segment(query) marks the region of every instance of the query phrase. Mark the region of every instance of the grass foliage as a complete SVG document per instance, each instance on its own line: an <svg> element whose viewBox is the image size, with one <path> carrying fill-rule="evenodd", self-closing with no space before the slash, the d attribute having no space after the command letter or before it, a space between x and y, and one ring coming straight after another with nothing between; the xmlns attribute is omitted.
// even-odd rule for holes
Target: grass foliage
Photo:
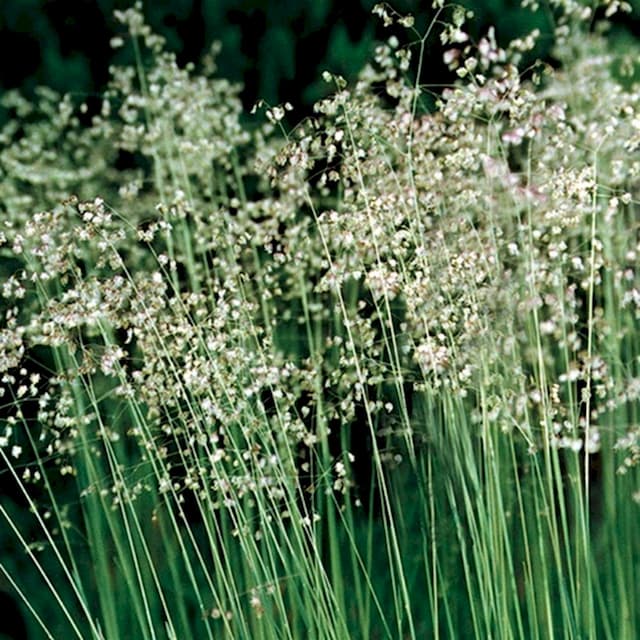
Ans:
<svg viewBox="0 0 640 640"><path fill-rule="evenodd" d="M213 639L640 638L639 544L640 366L639 176L640 91L633 81L639 50L615 54L589 11L578 3L556 1L543 8L555 19L558 68L517 66L538 34L499 47L491 30L477 43L466 35L464 10L443 6L427 34L414 31L412 19L379 5L374 11L387 24L406 33L407 47L392 35L352 86L326 72L331 95L317 104L313 117L287 129L290 105L262 106L253 119L242 113L237 87L216 76L215 48L199 67L180 68L136 8L115 14L127 31L112 44L134 48L137 68L115 68L101 104L79 104L44 89L32 104L11 93L2 98L14 117L0 133L1 276L2 280L0 456L3 482L1 584L20 595L35 638ZM459 81L436 94L429 86L425 43L439 36Z"/></svg>

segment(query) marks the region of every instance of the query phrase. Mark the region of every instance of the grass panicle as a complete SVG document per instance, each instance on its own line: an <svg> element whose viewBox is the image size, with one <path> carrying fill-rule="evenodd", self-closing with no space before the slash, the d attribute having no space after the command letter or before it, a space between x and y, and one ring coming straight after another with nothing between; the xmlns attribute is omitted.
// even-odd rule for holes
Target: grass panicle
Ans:
<svg viewBox="0 0 640 640"><path fill-rule="evenodd" d="M202 65L181 67L146 24L139 6L115 14L126 33L113 42L134 48L135 67L115 68L101 104L80 104L43 88L33 104L10 92L2 100L14 117L0 132L1 288L0 367L0 466L7 491L1 501L0 585L20 597L33 638L253 639L584 638L634 638L640 634L638 507L640 500L640 356L639 192L640 96L635 78L638 52L615 52L602 21L580 3L556 1L546 7L555 29L557 69L541 62L522 68L540 33L500 46L493 28L476 42L468 34L466 11L435 2L436 17L426 33L384 4L373 12L411 45L392 34L352 86L327 71L327 97L316 104L312 116L290 128L292 105L261 105L253 115L243 113L238 87L215 75L215 47ZM456 82L438 91L428 85L427 41L439 35Z"/></svg>

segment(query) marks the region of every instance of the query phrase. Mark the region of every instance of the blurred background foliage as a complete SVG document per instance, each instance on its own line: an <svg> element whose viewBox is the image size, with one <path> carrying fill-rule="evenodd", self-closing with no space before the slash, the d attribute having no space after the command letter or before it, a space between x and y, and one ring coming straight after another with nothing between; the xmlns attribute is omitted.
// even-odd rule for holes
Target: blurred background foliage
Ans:
<svg viewBox="0 0 640 640"><path fill-rule="evenodd" d="M164 36L180 62L199 61L213 41L219 41L223 47L218 62L221 75L244 84L243 100L248 109L260 97L272 104L288 100L304 111L327 90L319 76L326 69L349 78L354 76L370 57L376 41L389 35L370 13L376 0L208 0L144 0L145 12L152 27ZM100 92L107 82L109 63L126 63L126 51L114 53L108 44L117 29L112 12L132 5L132 0L1 0L0 5L0 92L9 88L20 88L29 94L38 85L47 85L63 93L70 92L83 98ZM490 25L495 25L499 40L504 43L537 27L544 34L535 56L548 57L552 43L551 15L543 10L536 13L520 8L520 0L463 0L463 4L475 13L476 37ZM426 28L433 16L430 1L396 0L390 4L399 11L414 13L418 30ZM450 80L442 64L437 38L429 48L424 81L435 85ZM626 19L620 40L640 32L640 0L632 0L634 13Z"/></svg>

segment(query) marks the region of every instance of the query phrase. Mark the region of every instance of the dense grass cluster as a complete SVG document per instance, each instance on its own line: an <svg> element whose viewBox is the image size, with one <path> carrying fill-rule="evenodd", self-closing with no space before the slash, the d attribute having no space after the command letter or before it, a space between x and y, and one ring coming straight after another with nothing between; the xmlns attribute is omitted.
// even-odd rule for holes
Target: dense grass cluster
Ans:
<svg viewBox="0 0 640 640"><path fill-rule="evenodd" d="M492 30L476 43L467 36L465 10L441 6L427 34L415 32L412 19L379 5L374 11L388 25L405 29L410 47L391 36L353 87L327 72L331 95L316 105L314 116L287 131L289 105L265 106L251 119L243 114L236 87L216 76L215 47L200 68L180 68L136 8L115 14L127 32L112 45L134 47L137 67L112 69L112 83L100 103L79 104L43 89L35 105L11 93L2 99L15 116L0 133L0 181L2 285L0 455L3 485L0 584L20 595L37 638L397 639L402 638L632 638L640 636L639 539L640 462L640 284L639 259L640 89L633 81L640 50L614 55L591 11L577 2L555 2L544 8L555 21L557 66L519 67L539 33L499 47ZM436 95L425 84L424 43L439 35L458 82Z"/></svg>

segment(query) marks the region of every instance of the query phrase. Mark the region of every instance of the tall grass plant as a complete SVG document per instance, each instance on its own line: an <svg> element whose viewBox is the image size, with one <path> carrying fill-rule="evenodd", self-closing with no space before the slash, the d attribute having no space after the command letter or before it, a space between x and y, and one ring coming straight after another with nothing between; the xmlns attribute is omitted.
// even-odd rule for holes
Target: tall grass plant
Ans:
<svg viewBox="0 0 640 640"><path fill-rule="evenodd" d="M15 117L0 133L0 205L3 210L0 457L7 494L2 500L2 583L20 597L35 638L177 639L630 638L639 636L638 545L640 430L638 220L640 94L634 81L639 52L614 52L592 10L578 3L554 2L545 7L556 28L556 70L545 63L519 68L539 33L499 47L492 29L477 43L467 35L465 10L436 3L437 16L427 33L415 32L412 19L378 4L373 13L399 33L380 46L354 86L326 72L330 95L316 104L314 116L288 129L291 105L261 106L251 121L242 112L237 88L216 75L215 46L201 65L182 68L146 24L139 7L115 14L127 32L112 44L134 47L136 68L112 68L112 83L97 109L43 89L34 105L11 93L2 99ZM429 84L425 42L439 36L457 82L437 94Z"/></svg>

